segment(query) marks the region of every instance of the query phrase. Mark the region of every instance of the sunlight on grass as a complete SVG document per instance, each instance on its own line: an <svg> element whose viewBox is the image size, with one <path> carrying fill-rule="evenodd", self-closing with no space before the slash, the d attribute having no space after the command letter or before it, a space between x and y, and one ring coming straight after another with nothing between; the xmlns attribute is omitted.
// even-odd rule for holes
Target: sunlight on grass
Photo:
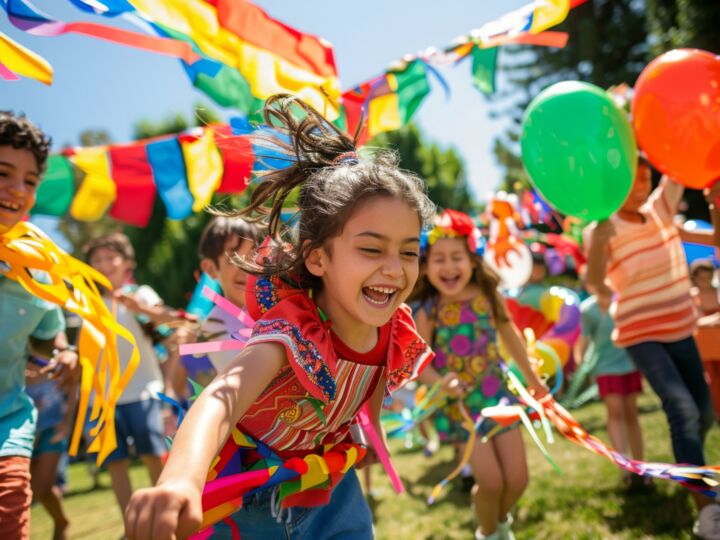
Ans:
<svg viewBox="0 0 720 540"><path fill-rule="evenodd" d="M653 538L667 539L692 538L690 531L694 518L694 511L686 490L669 482L656 482L656 489L648 493L628 495L623 490L618 469L608 461L561 439L550 446L551 453L562 469L560 474L555 472L526 437L526 445L531 473L531 483L516 512L515 532L518 539L620 539ZM395 495L383 471L377 466L373 467L371 505L375 518L377 538L381 540L411 539L469 539L475 526L469 495L462 492L456 483L434 506L428 506L426 500L433 486L452 469L453 457L451 448L443 448L431 458L426 458L417 450L405 451L399 441L393 441L394 462L407 488L407 494ZM67 511L72 521L71 538L83 540L118 540L122 535L121 518L106 473L101 474L102 489L89 491L92 483L83 463L70 466L70 492L66 500ZM672 457L667 424L656 397L647 392L641 399L641 421L645 437L646 459L654 461L671 461ZM607 442L603 405L595 403L573 413L587 430ZM32 512L32 540L43 540L51 537L52 525L44 510L36 504ZM709 463L720 464L720 429L713 427L705 446ZM142 466L136 465L131 470L133 486L144 487L149 480Z"/></svg>

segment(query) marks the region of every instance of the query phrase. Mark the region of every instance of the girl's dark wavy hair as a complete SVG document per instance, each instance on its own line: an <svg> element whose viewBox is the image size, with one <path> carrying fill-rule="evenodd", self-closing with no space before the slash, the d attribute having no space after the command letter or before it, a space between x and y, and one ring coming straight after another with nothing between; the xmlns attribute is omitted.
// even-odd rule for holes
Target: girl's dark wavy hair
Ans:
<svg viewBox="0 0 720 540"><path fill-rule="evenodd" d="M474 268L471 281L479 287L482 293L488 300L493 318L497 322L504 323L510 320L499 290L501 280L497 273L487 264L479 254L470 252L466 242L466 247ZM415 302L423 305L429 300L433 300L431 318L435 318L437 307L436 299L439 294L437 290L430 282L424 270L420 276L413 291L407 301L411 303ZM428 246L421 259L421 268L426 268L428 256L432 246Z"/></svg>
<svg viewBox="0 0 720 540"><path fill-rule="evenodd" d="M233 261L246 271L256 274L269 274L295 278L302 287L317 288L321 285L320 280L308 272L305 266L305 258L311 251L324 245L328 240L341 234L345 224L357 207L371 197L390 197L400 199L416 210L422 227L430 223L435 209L434 205L427 196L425 183L416 175L398 168L398 157L394 152L379 151L370 159L357 159L355 141L327 121L315 110L296 97L288 95L274 95L267 100L263 113L266 124L279 135L256 135L253 143L286 154L290 166L265 173L253 193L249 206L228 215L245 216L252 221L266 220L271 244L253 260L237 258ZM289 196L297 193L298 215L296 237L289 247L283 240L282 208Z"/></svg>

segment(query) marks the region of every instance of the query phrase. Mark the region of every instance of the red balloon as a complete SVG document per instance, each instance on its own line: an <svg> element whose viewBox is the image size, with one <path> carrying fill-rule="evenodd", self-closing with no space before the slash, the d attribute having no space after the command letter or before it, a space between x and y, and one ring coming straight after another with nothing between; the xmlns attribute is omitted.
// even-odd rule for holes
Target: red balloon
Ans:
<svg viewBox="0 0 720 540"><path fill-rule="evenodd" d="M649 160L662 172L688 187L698 189L707 187L720 177L720 58L708 52L695 49L677 49L661 55L648 64L641 74L636 84L632 104L633 123L639 147L645 152Z"/></svg>

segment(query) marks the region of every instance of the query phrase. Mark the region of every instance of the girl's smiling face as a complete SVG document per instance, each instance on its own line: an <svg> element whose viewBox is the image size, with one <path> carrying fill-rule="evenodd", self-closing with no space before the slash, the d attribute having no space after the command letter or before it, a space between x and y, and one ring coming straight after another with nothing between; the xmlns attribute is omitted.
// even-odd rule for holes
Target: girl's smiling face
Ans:
<svg viewBox="0 0 720 540"><path fill-rule="evenodd" d="M396 309L403 303L413 289L419 273L420 220L416 210L401 200L389 197L373 197L359 204L345 224L341 233L327 242L325 246L313 250L308 254L305 263L310 273L322 279L323 287L317 296L317 303L324 310L331 321L336 332L348 345L358 350L373 346L377 328L387 323Z"/></svg>
<svg viewBox="0 0 720 540"><path fill-rule="evenodd" d="M467 246L467 238L441 238L437 240L429 247L426 265L426 276L431 285L447 300L456 300L463 292L472 279L474 268Z"/></svg>

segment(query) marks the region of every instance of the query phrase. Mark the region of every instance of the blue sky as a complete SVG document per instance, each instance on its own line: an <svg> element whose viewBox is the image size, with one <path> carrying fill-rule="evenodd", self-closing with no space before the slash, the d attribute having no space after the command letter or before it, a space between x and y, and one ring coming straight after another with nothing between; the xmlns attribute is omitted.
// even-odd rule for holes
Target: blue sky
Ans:
<svg viewBox="0 0 720 540"><path fill-rule="evenodd" d="M28 79L13 83L0 81L0 108L24 112L52 135L57 147L66 144L78 144L77 134L88 128L106 129L117 142L130 140L133 123L142 118L159 119L177 112L189 114L195 102L204 102L227 118L234 111L220 109L192 87L177 60L83 36L69 35L51 38L35 37L19 31L0 12L0 30L45 57L55 68L55 82L49 87ZM430 46L444 47L455 37L525 4L528 0L367 0L361 2L342 2L338 0L256 0L270 15L300 30L322 36L333 44L342 87L348 88L379 74L394 59ZM501 178L492 153L492 138L504 128L506 121L489 119L487 101L471 84L468 62L441 70L451 89L449 98L436 81L431 81L434 90L421 107L417 118L427 136L444 147L455 146L466 162L470 182L476 195L481 198L498 184ZM64 0L34 0L35 6L64 21L85 20L134 28L124 23L84 14ZM502 74L497 83L502 90Z"/></svg>

